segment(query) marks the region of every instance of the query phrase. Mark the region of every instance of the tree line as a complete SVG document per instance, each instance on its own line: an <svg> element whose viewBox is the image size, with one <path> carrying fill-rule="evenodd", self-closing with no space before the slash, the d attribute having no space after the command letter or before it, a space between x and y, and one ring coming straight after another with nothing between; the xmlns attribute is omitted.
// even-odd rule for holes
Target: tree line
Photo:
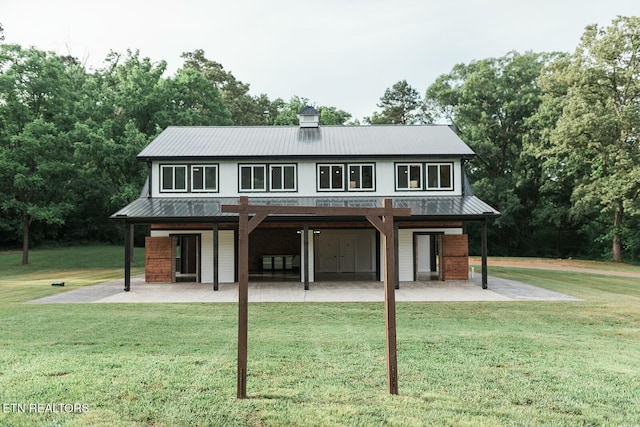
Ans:
<svg viewBox="0 0 640 427"><path fill-rule="evenodd" d="M496 255L574 257L640 261L639 193L640 189L640 18L618 16L608 27L588 26L573 53L510 52L499 58L488 58L454 66L450 72L437 78L422 95L404 79L385 90L378 105L380 109L364 119L364 125L449 123L478 155L464 166L475 194L503 213L490 227L490 252ZM183 54L183 66L170 76L166 76L166 63L140 57L139 52L110 53L98 70L87 70L76 58L10 44L0 44L0 247L23 247L23 262L28 262L28 245L49 241L120 241L122 232L107 216L137 197L146 177L146 166L137 163L135 156L168 125L297 125L296 113L310 101L297 95L288 101L250 94L250 87L199 50ZM347 112L331 106L319 106L322 125L361 124ZM470 224L471 238L478 235Z"/></svg>

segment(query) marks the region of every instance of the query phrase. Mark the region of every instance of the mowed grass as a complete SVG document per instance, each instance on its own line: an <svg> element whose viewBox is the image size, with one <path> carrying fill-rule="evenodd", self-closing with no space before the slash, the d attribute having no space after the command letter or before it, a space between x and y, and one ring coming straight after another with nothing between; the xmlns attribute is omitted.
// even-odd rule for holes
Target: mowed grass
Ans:
<svg viewBox="0 0 640 427"><path fill-rule="evenodd" d="M2 275L0 311L0 405L0 425L128 426L397 425L533 426L548 425L640 426L640 286L637 279L537 270L492 267L491 273L532 283L583 298L582 302L398 303L397 307L399 396L389 396L386 391L384 312L383 304L249 304L248 400L236 400L237 305L233 304L110 304L30 305L23 302L53 291L48 283L23 282L30 290L17 293L15 284L23 279L23 270ZM29 404L85 404L88 410L77 413L29 413ZM78 285L94 282L97 266L91 261L83 268L62 270L75 272ZM122 248L103 248L107 264L116 275L121 273ZM23 404L25 413L11 409ZM12 297L4 299L6 289Z"/></svg>

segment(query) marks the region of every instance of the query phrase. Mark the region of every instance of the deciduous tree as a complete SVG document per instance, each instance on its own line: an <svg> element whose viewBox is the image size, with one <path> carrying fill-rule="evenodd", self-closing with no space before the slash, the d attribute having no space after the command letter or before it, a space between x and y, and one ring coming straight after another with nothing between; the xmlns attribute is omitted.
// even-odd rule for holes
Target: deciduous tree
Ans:
<svg viewBox="0 0 640 427"><path fill-rule="evenodd" d="M604 235L610 239L612 259L622 262L625 222L629 216L639 212L638 201L640 193L640 83L640 17L618 17L606 28L595 25L587 26L579 46L569 60L549 69L548 75L541 81L550 94L544 101L558 108L561 113L550 135L550 145L538 154L545 160L547 174L555 179L572 179L574 183L572 195L572 213L578 217L589 215L596 206L601 213L609 218L610 224L609 230Z"/></svg>

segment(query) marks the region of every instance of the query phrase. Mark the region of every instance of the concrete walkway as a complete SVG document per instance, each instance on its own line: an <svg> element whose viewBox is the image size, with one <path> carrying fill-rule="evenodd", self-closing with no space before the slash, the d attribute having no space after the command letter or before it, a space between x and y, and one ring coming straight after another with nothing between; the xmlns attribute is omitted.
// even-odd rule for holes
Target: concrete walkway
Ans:
<svg viewBox="0 0 640 427"><path fill-rule="evenodd" d="M144 283L144 275L131 278L131 292L124 292L123 279L66 291L62 287L60 293L32 301L31 304L72 303L190 303L196 302L209 303L238 303L237 284L220 284L218 291L212 291L212 284L194 283ZM579 301L580 299L518 282L489 277L488 282L489 289L483 290L480 285L480 278L476 277L469 281L447 281L401 282L400 289L396 290L396 302L492 301ZM276 302L384 302L383 282L318 282L310 284L310 290L305 291L301 283L293 282L250 282L249 287L249 301L253 303Z"/></svg>

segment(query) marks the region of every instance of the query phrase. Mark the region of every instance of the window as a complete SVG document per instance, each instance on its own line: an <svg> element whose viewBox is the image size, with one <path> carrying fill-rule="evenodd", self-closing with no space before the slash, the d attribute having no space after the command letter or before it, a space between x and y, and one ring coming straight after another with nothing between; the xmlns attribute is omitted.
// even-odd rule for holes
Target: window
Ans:
<svg viewBox="0 0 640 427"><path fill-rule="evenodd" d="M422 190L422 164L396 164L396 186L397 190Z"/></svg>
<svg viewBox="0 0 640 427"><path fill-rule="evenodd" d="M217 165L195 165L191 167L191 190L194 192L217 192L217 183L218 179L217 174Z"/></svg>
<svg viewBox="0 0 640 427"><path fill-rule="evenodd" d="M161 192L187 192L187 165L161 165Z"/></svg>
<svg viewBox="0 0 640 427"><path fill-rule="evenodd" d="M427 164L427 189L453 189L452 178L452 164Z"/></svg>
<svg viewBox="0 0 640 427"><path fill-rule="evenodd" d="M349 191L362 190L374 190L374 164L348 164L349 176Z"/></svg>
<svg viewBox="0 0 640 427"><path fill-rule="evenodd" d="M270 191L296 191L296 165L270 165Z"/></svg>
<svg viewBox="0 0 640 427"><path fill-rule="evenodd" d="M318 190L344 190L344 183L343 170L344 166L340 164L320 164L318 167Z"/></svg>
<svg viewBox="0 0 640 427"><path fill-rule="evenodd" d="M239 167L240 171L240 191L266 191L266 165L242 165Z"/></svg>

